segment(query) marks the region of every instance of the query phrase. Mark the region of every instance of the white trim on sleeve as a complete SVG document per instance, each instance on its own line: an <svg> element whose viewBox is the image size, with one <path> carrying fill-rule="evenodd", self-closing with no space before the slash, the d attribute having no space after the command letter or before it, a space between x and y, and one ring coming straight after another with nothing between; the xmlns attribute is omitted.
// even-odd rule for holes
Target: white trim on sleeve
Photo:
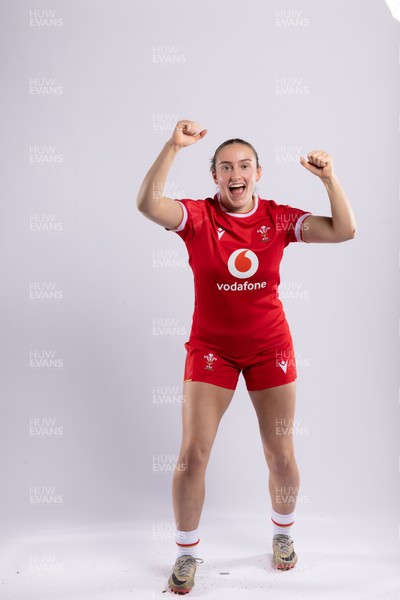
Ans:
<svg viewBox="0 0 400 600"><path fill-rule="evenodd" d="M294 233L295 233L296 240L299 242L303 242L303 241L301 237L301 226L305 218L313 214L311 213L306 213L302 215L301 215L297 221L295 227Z"/></svg>
<svg viewBox="0 0 400 600"><path fill-rule="evenodd" d="M177 200L182 207L183 209L183 217L181 222L177 228L171 230L171 231L178 232L182 231L184 228L188 218L188 215L187 210L185 205Z"/></svg>

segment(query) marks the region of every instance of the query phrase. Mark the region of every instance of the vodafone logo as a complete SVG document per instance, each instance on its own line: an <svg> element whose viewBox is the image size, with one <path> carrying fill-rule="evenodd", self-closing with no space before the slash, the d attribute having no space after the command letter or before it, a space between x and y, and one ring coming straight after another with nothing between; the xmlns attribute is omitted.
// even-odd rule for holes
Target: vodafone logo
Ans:
<svg viewBox="0 0 400 600"><path fill-rule="evenodd" d="M254 252L248 249L238 249L230 255L227 265L230 273L236 278L243 279L253 276L257 271L259 264L258 258Z"/></svg>
<svg viewBox="0 0 400 600"><path fill-rule="evenodd" d="M246 279L242 284L237 281L230 283L217 282L216 285L219 291L224 292L245 292L264 289L267 285L267 281L250 282L246 280L257 272L259 265L259 261L257 255L249 249L242 248L233 252L229 258L227 264L229 272L237 279Z"/></svg>

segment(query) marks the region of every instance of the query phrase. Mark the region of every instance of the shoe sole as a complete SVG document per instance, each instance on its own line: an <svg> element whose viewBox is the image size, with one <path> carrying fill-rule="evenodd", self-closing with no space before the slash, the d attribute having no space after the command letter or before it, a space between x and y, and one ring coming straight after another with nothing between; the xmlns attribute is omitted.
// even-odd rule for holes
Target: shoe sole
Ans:
<svg viewBox="0 0 400 600"><path fill-rule="evenodd" d="M289 563L277 563L273 562L273 563L277 570L281 570L284 571L293 569L297 563L297 557L296 555L296 559L293 561Z"/></svg>
<svg viewBox="0 0 400 600"><path fill-rule="evenodd" d="M275 565L276 569L279 570L284 571L293 569L295 567L296 563L288 565L286 565L278 564L280 565Z"/></svg>
<svg viewBox="0 0 400 600"><path fill-rule="evenodd" d="M170 589L173 593L181 595L184 595L190 592L192 588L183 588L175 589L170 586Z"/></svg>

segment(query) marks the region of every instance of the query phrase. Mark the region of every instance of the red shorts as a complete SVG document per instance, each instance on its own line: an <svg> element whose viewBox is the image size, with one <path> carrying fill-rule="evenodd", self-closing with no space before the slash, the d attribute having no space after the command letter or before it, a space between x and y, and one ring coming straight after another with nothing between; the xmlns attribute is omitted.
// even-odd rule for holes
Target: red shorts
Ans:
<svg viewBox="0 0 400 600"><path fill-rule="evenodd" d="M242 370L248 391L254 391L283 385L294 381L297 377L295 356L291 338L278 347L243 358L231 358L221 354L210 346L205 347L193 347L188 342L184 344L187 351L184 374L184 381L196 381L209 383L226 388L235 390L240 373Z"/></svg>

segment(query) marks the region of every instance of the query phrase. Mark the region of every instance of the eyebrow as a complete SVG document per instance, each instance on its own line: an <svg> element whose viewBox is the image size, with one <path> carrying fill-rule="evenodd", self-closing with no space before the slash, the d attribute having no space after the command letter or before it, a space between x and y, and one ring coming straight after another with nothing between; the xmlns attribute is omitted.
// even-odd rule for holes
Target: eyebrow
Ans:
<svg viewBox="0 0 400 600"><path fill-rule="evenodd" d="M228 161L222 161L218 164L220 165L225 164L232 164L232 162ZM250 163L252 159L250 158L245 158L247 159L242 159L237 162L243 162L250 161Z"/></svg>

